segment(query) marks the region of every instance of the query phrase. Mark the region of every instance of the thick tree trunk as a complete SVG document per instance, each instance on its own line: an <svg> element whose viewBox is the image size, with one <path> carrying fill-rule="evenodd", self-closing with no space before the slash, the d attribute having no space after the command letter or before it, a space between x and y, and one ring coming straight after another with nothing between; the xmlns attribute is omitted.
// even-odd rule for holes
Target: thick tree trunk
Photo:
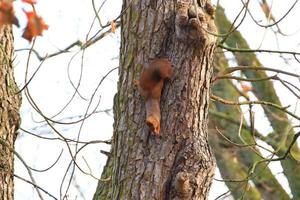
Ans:
<svg viewBox="0 0 300 200"><path fill-rule="evenodd" d="M214 172L215 163L207 141L208 107L210 91L210 81L212 73L212 58L215 45L215 38L207 32L215 32L212 16L213 12L210 4L207 0L197 1L188 0L180 1L165 0L161 1L139 1L123 0L123 10L127 9L122 17L121 45L118 93L115 98L114 106L115 119L113 140L111 153L101 178L108 180L99 182L94 199L159 199L185 199L190 200L195 199L206 200ZM166 57L173 63L174 73L170 81L165 85L161 99L161 136L155 136L145 124L145 103L134 86L133 82L138 79L143 65L151 58ZM199 11L194 12L195 1ZM197 15L200 20L196 20Z"/></svg>
<svg viewBox="0 0 300 200"><path fill-rule="evenodd" d="M0 28L0 200L13 200L14 185L13 182L13 173L14 169L13 164L13 160L14 156L12 150L14 147L14 142L16 138L16 132L19 126L20 120L19 115L20 99L20 95L16 95L17 89L16 84L14 80L12 63L13 49L13 43L12 26L4 26Z"/></svg>

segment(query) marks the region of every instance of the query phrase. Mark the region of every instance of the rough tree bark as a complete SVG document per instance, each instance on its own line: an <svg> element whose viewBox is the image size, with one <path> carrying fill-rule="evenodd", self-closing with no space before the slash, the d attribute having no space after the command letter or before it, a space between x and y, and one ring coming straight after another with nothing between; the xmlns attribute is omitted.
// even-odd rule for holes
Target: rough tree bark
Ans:
<svg viewBox="0 0 300 200"><path fill-rule="evenodd" d="M109 157L96 191L93 199L160 199L184 199L188 200L197 199L207 199L208 192L213 178L215 163L207 141L208 107L210 91L210 83L212 72L212 59L216 39L208 32L216 32L213 20L213 10L209 0L194 1L190 0L161 0L155 1L123 0L123 8L124 12L121 22L121 42L118 92L115 97L114 108L115 123L111 153ZM133 81L138 79L143 65L151 58L166 57L172 62L174 69L174 74L170 81L164 86L161 101L161 136L154 136L145 124L145 105L137 90L134 86Z"/></svg>
<svg viewBox="0 0 300 200"><path fill-rule="evenodd" d="M12 26L2 26L0 29L0 200L13 200L14 185L13 182L13 173L14 169L13 164L14 156L12 150L14 147L14 142L16 138L16 132L19 126L20 118L19 119L20 96L19 94L16 94L18 90L14 79L13 72L12 61L13 57L13 43Z"/></svg>

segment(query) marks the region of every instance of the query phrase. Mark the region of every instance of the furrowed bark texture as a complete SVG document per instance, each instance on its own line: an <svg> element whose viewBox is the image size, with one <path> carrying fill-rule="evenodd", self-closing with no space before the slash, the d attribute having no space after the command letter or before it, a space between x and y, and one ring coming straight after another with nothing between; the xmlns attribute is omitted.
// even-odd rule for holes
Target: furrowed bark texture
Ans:
<svg viewBox="0 0 300 200"><path fill-rule="evenodd" d="M274 147L272 148L278 150L276 155L280 157L284 155L294 136L294 132L287 116L286 113L274 108L270 107L263 106L264 111L275 133L270 134L266 137L265 142ZM281 164L283 169L283 172L287 179L294 199L300 199L300 173L298 173L300 169L300 165L295 159L288 155L285 160L281 160ZM271 81L261 81L252 83L253 91L254 95L260 100L271 102L281 106L281 103L278 97ZM236 52L232 54L234 54L237 64L241 66L254 66L263 67L263 66L256 57L255 53L244 53ZM240 49L241 48L249 49L249 46L246 41L238 31L234 31L226 40L226 45L230 47L237 47L237 43ZM227 33L231 26L231 24L226 17L222 8L218 8L216 13L217 17L216 23L218 24L219 30L221 34ZM268 76L265 71L246 70L241 72L248 78L264 78ZM299 148L296 142L292 148L291 153L296 155L299 154Z"/></svg>
<svg viewBox="0 0 300 200"><path fill-rule="evenodd" d="M161 0L155 1L123 0L123 10L127 9L122 18L120 63L118 92L115 97L114 108L115 117L114 132L111 154L103 171L102 178L108 180L99 182L94 199L131 199L135 200L154 199L160 200L165 199L176 199L197 200L207 199L208 192L213 178L215 163L207 141L208 108L212 70L211 62L215 46L215 38L203 30L215 32L212 16L211 6L208 1L198 1L196 10L194 6L194 1L181 1ZM149 58L166 57L172 62L174 69L174 74L170 81L165 84L161 99L161 136L155 136L145 124L145 104L138 91L134 86L133 82L138 79L143 65ZM200 20L196 20L197 15Z"/></svg>
<svg viewBox="0 0 300 200"><path fill-rule="evenodd" d="M12 30L11 26L2 26L0 29L0 200L13 200L14 185L13 182L13 173L14 169L13 164L14 156L12 150L14 147L14 142L16 138L16 132L19 126L20 119L19 116L20 99L20 95L16 95L17 89L13 74L12 60L13 52L13 39Z"/></svg>

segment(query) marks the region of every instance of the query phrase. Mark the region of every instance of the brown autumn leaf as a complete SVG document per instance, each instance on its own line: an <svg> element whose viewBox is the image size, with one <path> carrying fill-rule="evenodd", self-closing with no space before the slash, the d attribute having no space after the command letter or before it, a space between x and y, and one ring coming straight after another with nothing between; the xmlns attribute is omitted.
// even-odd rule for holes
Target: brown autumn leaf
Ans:
<svg viewBox="0 0 300 200"><path fill-rule="evenodd" d="M113 21L111 21L111 32L114 33L116 32L116 23Z"/></svg>
<svg viewBox="0 0 300 200"><path fill-rule="evenodd" d="M241 87L243 92L246 93L250 91L252 91L252 87L244 84L242 83L241 82Z"/></svg>
<svg viewBox="0 0 300 200"><path fill-rule="evenodd" d="M41 36L43 32L43 31L48 29L48 26L41 17L37 16L36 13L31 11L29 12L24 11L27 17L28 21L27 25L24 32L22 36L29 41L31 41L33 37L37 36Z"/></svg>
<svg viewBox="0 0 300 200"><path fill-rule="evenodd" d="M265 15L267 19L269 19L275 22L276 21L274 17L268 4L266 2L264 3L260 3L261 8Z"/></svg>
<svg viewBox="0 0 300 200"><path fill-rule="evenodd" d="M22 0L23 2L31 4L36 4L38 2L35 0Z"/></svg>
<svg viewBox="0 0 300 200"><path fill-rule="evenodd" d="M0 3L0 26L2 26L6 24L16 24L14 25L19 26L19 22L14 13L14 10L12 2L9 2L3 1L1 2Z"/></svg>

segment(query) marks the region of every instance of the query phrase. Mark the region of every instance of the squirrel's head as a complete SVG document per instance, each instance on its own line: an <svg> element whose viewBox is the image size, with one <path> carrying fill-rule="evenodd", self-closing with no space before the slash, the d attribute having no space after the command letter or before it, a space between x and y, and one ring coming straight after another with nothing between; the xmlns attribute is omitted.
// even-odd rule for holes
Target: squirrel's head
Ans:
<svg viewBox="0 0 300 200"><path fill-rule="evenodd" d="M160 133L160 122L159 120L155 118L156 117L152 115L150 116L146 119L146 123L149 127L151 131L155 133L157 135L161 134Z"/></svg>

